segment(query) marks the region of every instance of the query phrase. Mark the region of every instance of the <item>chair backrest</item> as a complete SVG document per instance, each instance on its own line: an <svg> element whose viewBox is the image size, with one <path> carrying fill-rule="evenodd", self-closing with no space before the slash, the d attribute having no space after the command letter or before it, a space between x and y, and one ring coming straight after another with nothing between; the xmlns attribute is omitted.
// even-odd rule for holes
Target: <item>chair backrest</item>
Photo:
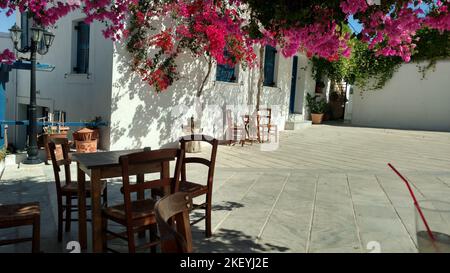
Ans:
<svg viewBox="0 0 450 273"><path fill-rule="evenodd" d="M258 125L266 125L271 124L272 118L272 109L270 108L260 108L258 111L258 117L257 115Z"/></svg>
<svg viewBox="0 0 450 273"><path fill-rule="evenodd" d="M195 163L204 165L208 167L208 175L207 182L208 190L212 193L212 189L214 174L218 144L218 140L212 137L204 135L191 135L189 136L185 136L180 139L181 148L185 153L186 147L186 143L194 141L199 141L210 144L212 146L210 158L209 160L204 158L198 157L188 157L184 156L183 164L182 165L181 180L182 182L186 181L186 164L190 164ZM175 188L176 193L179 189L179 184L177 184Z"/></svg>
<svg viewBox="0 0 450 273"><path fill-rule="evenodd" d="M71 183L71 176L70 169L71 161L69 157L70 146L69 145L68 139L64 138L53 139L50 143L49 141L48 145L49 151L52 163L55 179L57 190L57 194L60 194L62 185L61 184L60 171L61 173L61 166L64 166L65 180L66 185ZM61 148L63 158L58 160L57 155L57 146L60 146Z"/></svg>
<svg viewBox="0 0 450 273"><path fill-rule="evenodd" d="M155 213L161 240L161 251L164 253L188 253L192 252L192 236L189 215L189 213L192 207L192 199L188 193L178 192L164 197L157 202L155 206Z"/></svg>
<svg viewBox="0 0 450 273"><path fill-rule="evenodd" d="M171 189L172 193L174 189L170 187L174 185L180 180L181 168L184 156L184 152L179 149L161 149L163 150L146 151L125 155L120 157L119 160L122 170L123 193L124 199L125 210L127 221L132 222L131 194L135 192L145 192L146 190L157 189ZM159 179L148 181L141 181L141 183L130 183L130 169L134 166L144 165L142 164L154 164L155 166L159 165L161 169L161 175ZM170 170L170 162L176 160L176 164L173 178L167 175L165 170ZM139 174L143 175L146 173L141 173Z"/></svg>
<svg viewBox="0 0 450 273"><path fill-rule="evenodd" d="M228 129L232 128L234 126L233 121L233 115L232 111L228 109L226 112L226 121Z"/></svg>

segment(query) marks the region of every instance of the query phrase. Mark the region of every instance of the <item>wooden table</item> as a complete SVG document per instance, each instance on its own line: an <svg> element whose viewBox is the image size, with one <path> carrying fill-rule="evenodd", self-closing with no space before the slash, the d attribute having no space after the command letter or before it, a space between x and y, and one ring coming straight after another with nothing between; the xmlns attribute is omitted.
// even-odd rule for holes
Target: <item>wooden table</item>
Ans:
<svg viewBox="0 0 450 273"><path fill-rule="evenodd" d="M122 176L121 169L119 162L119 157L123 155L144 151L142 150L129 150L125 151L102 152L83 154L74 154L71 159L77 162L78 190L78 204L79 208L78 212L79 232L79 242L82 249L87 249L87 236L86 213L85 175L87 174L91 180L91 196L92 218L92 244L93 252L102 252L102 248L101 211L101 179L113 178ZM144 174L149 173L164 172L164 175L169 175L169 168L162 169L160 164L151 163L153 164L143 164L130 166L130 174L137 176L137 182L143 182L144 178ZM143 193L139 193L138 198L144 198Z"/></svg>

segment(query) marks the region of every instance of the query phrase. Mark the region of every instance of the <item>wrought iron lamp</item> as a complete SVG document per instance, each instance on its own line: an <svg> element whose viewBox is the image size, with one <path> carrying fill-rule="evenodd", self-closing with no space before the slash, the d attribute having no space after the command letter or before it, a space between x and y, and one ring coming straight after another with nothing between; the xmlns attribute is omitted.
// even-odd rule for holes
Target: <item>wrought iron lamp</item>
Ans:
<svg viewBox="0 0 450 273"><path fill-rule="evenodd" d="M31 40L29 45L19 45L19 43L23 30L15 24L10 30L12 41L16 50L21 53L30 53L29 61L31 62L30 93L29 118L28 143L27 152L27 159L22 163L27 164L38 164L42 162L39 157L39 152L37 142L37 116L36 109L37 111L36 98L36 54L43 55L47 54L50 47L52 46L55 36L54 34L40 27L31 27ZM43 41L43 47L41 45Z"/></svg>

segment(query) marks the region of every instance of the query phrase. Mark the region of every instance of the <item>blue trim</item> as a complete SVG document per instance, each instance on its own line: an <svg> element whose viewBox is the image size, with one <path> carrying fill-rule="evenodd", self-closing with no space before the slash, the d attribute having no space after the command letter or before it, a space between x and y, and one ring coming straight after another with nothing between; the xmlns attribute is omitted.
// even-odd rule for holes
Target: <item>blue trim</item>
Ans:
<svg viewBox="0 0 450 273"><path fill-rule="evenodd" d="M60 123L56 122L52 123L46 122L38 122L38 126L47 126L51 125L56 126L60 125L77 127L104 127L108 126L108 122L68 122ZM2 125L23 126L28 126L29 122L28 120L17 121L11 120L0 120L0 124Z"/></svg>
<svg viewBox="0 0 450 273"><path fill-rule="evenodd" d="M31 63L32 62L19 60L20 61L17 61L10 67L14 69L25 70L31 70ZM46 64L38 63L36 65L36 70L39 71L52 72L55 68L55 66L50 64Z"/></svg>

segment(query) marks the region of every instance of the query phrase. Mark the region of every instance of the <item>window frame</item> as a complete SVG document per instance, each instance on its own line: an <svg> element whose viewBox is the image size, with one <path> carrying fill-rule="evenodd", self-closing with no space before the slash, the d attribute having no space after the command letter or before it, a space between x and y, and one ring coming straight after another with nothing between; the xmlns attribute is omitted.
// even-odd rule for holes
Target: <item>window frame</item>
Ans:
<svg viewBox="0 0 450 273"><path fill-rule="evenodd" d="M78 75L86 75L90 74L90 70L91 62L90 64L91 44L91 26L83 21L84 19L80 20L74 21L73 26L73 45L72 62L72 66L71 73ZM87 29L87 33L85 33L86 37L80 37L82 34L80 25L84 25ZM82 50L85 50L84 57L84 62L81 61L82 56L80 56ZM85 40L84 48L82 47ZM85 66L81 68L79 67L84 65Z"/></svg>
<svg viewBox="0 0 450 273"><path fill-rule="evenodd" d="M231 66L227 64L217 64L216 69L216 73L215 80L218 82L233 83L237 83L238 81L238 65L232 66ZM228 79L220 76L222 75L223 77L223 73L228 73L228 71L232 71L231 75L232 76Z"/></svg>
<svg viewBox="0 0 450 273"><path fill-rule="evenodd" d="M263 86L270 87L276 87L276 75L277 53L278 53L277 49L271 46L267 45L265 46L264 55L264 79ZM268 61L273 61L272 65L268 65Z"/></svg>

